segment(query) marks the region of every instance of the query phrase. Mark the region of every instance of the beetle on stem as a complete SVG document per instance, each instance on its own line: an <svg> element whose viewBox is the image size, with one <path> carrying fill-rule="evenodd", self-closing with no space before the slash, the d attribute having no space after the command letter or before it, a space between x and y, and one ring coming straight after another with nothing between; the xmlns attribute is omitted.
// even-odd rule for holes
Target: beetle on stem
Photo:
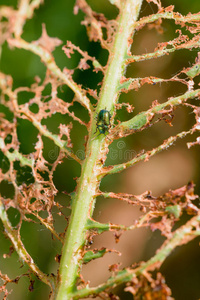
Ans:
<svg viewBox="0 0 200 300"><path fill-rule="evenodd" d="M109 111L105 109L101 109L97 117L96 128L96 132L95 132L96 134L97 130L99 131L99 135L102 134L106 135L104 134L107 132L109 132L109 129L111 125L110 122L111 116Z"/></svg>

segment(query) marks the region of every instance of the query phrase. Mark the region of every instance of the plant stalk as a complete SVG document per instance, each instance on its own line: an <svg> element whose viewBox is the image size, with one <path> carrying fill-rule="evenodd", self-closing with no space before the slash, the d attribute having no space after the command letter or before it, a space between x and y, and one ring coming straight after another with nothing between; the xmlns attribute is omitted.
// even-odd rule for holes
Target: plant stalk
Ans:
<svg viewBox="0 0 200 300"><path fill-rule="evenodd" d="M64 246L63 247L58 279L57 300L64 300L73 299L73 294L76 290L76 282L79 270L81 267L83 253L82 252L86 240L87 226L88 218L92 215L94 208L94 196L99 185L98 174L99 176L102 165L100 162L102 157L104 157L106 149L105 144L106 140L104 136L93 135L96 130L96 119L93 117L89 134L89 137L86 150L86 157L83 163L81 172L72 206L72 211L68 228L66 233ZM142 2L142 0L125 0L122 5L119 17L118 29L116 33L112 49L109 56L108 65L105 76L97 109L97 113L101 107L109 110L113 107L118 95L118 87L120 79L124 72L125 68L125 58L130 45L129 46L128 40L132 35L134 28L134 24L138 16Z"/></svg>

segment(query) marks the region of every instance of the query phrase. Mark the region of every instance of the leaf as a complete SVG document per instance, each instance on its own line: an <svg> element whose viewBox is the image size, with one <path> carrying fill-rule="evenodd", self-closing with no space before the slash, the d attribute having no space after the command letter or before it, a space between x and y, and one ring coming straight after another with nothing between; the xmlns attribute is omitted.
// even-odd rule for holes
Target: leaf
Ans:
<svg viewBox="0 0 200 300"><path fill-rule="evenodd" d="M200 66L199 64L195 64L193 67L186 69L189 70L184 73L188 76L188 77L193 78L198 75L200 74Z"/></svg>
<svg viewBox="0 0 200 300"><path fill-rule="evenodd" d="M83 258L83 263L87 263L94 259L100 258L100 257L104 256L104 255L107 251L107 249L105 248L100 249L102 250L96 250L96 249L86 252Z"/></svg>
<svg viewBox="0 0 200 300"><path fill-rule="evenodd" d="M87 229L96 229L99 234L100 234L105 231L108 231L110 229L110 225L108 223L106 224L100 223L95 221L91 219L88 219L87 225Z"/></svg>
<svg viewBox="0 0 200 300"><path fill-rule="evenodd" d="M179 218L181 213L181 207L178 205L169 205L171 206L167 206L165 210L166 211L169 213L173 214L175 217L175 218Z"/></svg>

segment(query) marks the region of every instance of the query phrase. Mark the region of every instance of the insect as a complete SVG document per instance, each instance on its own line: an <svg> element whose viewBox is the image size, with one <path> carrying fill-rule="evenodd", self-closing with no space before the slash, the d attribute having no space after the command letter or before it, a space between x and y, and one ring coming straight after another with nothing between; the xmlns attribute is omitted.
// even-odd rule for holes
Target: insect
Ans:
<svg viewBox="0 0 200 300"><path fill-rule="evenodd" d="M98 129L99 133L100 134L104 134L104 136L106 132L108 132L111 125L110 122L111 116L109 111L105 109L102 109L99 113L97 117L96 128L96 133Z"/></svg>

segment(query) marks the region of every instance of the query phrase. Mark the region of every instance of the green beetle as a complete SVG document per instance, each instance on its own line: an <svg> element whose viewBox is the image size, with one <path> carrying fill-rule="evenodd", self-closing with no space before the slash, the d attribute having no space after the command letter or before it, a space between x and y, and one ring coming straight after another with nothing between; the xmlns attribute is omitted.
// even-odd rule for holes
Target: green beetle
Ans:
<svg viewBox="0 0 200 300"><path fill-rule="evenodd" d="M108 133L111 124L110 123L111 116L109 111L105 109L102 109L99 113L97 117L96 128L96 133L98 129L99 133L100 134L104 134L104 136L107 131Z"/></svg>

